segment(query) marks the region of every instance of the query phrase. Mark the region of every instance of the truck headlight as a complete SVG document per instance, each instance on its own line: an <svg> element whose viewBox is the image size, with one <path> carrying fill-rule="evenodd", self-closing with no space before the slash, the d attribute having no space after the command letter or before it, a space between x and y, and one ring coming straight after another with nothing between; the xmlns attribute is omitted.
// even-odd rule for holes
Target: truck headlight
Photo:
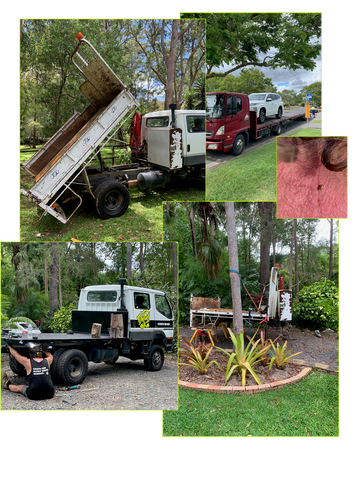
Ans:
<svg viewBox="0 0 360 480"><path fill-rule="evenodd" d="M218 129L215 134L216 135L224 135L224 131L225 127L224 125Z"/></svg>

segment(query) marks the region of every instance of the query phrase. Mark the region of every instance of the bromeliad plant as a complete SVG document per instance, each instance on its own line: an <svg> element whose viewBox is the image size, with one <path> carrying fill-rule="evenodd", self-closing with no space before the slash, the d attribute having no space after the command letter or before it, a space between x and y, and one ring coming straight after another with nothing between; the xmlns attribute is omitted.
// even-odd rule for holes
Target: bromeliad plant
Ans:
<svg viewBox="0 0 360 480"><path fill-rule="evenodd" d="M215 363L221 371L220 365L215 360L209 361L209 358L211 354L213 347L208 346L203 342L198 344L198 346L194 345L186 339L187 338L182 337L185 346L180 346L180 355L185 355L189 363L179 363L179 365L185 365L190 366L194 368L201 374L205 374L208 370L211 364Z"/></svg>
<svg viewBox="0 0 360 480"><path fill-rule="evenodd" d="M265 340L265 335L264 330L260 330L260 342L258 346L258 348L262 353L260 360L260 364L263 366L267 366L266 365L270 360L270 356L269 358L268 352L271 347L271 340L269 339ZM247 335L248 340L252 342L251 338ZM275 342L281 336L279 336L273 341ZM257 330L253 338L257 335L258 329Z"/></svg>
<svg viewBox="0 0 360 480"><path fill-rule="evenodd" d="M294 350L292 349L286 351L287 344L286 340L282 347L277 342L276 347L272 340L270 340L272 349L272 357L270 361L269 370L271 369L274 363L275 363L277 368L280 369L284 368L286 364L290 363L290 358L291 358L303 352L298 352L294 354L290 355L289 354Z"/></svg>
<svg viewBox="0 0 360 480"><path fill-rule="evenodd" d="M218 347L214 347L226 354L229 358L225 375L225 385L236 370L242 376L242 385L246 386L246 376L249 372L260 386L261 382L256 373L256 370L252 367L260 362L264 354L266 354L271 345L268 345L266 348L259 350L258 346L260 339L254 342L255 335L250 340L250 341L245 349L244 335L243 331L236 335L229 329L228 329L234 348L233 353L230 353Z"/></svg>

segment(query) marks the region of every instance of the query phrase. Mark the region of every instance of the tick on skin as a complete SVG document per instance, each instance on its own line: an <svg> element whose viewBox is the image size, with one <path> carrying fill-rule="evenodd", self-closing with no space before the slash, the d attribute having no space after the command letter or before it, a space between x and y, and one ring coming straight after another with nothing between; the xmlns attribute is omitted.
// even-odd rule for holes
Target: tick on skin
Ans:
<svg viewBox="0 0 360 480"><path fill-rule="evenodd" d="M323 185L321 184L317 186L317 190L321 190L323 187Z"/></svg>

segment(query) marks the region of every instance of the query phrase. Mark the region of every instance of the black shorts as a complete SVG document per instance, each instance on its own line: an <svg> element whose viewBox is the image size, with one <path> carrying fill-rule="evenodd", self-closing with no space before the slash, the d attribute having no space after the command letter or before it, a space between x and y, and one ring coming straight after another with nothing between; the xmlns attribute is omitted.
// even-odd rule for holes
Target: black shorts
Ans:
<svg viewBox="0 0 360 480"><path fill-rule="evenodd" d="M54 397L54 391L48 393L50 394L46 395L45 395L41 398L32 398L31 399L32 395L29 397L27 392L29 388L29 386L28 385L24 385L21 389L21 394L27 398L31 400L43 400L50 399Z"/></svg>

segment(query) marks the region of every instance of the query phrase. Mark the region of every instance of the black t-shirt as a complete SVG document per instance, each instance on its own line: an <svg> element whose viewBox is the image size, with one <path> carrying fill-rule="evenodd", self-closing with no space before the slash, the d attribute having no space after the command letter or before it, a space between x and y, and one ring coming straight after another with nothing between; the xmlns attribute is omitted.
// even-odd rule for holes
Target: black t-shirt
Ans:
<svg viewBox="0 0 360 480"><path fill-rule="evenodd" d="M33 400L49 399L54 397L55 390L52 382L47 359L42 359L42 361L38 362L31 358L30 360L31 364L31 372L28 377L29 385L26 393L28 397Z"/></svg>

